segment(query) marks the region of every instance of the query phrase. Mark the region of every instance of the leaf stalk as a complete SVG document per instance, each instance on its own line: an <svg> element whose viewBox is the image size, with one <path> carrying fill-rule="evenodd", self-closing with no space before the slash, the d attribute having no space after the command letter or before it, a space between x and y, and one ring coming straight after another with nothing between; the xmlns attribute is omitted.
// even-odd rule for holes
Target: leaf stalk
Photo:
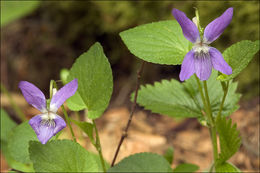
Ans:
<svg viewBox="0 0 260 173"><path fill-rule="evenodd" d="M106 173L106 168L104 158L102 152L101 144L100 143L100 139L98 133L98 132L95 121L93 119L93 124L96 135L96 141L95 145L94 145L97 150L98 151L102 166L104 173Z"/></svg>

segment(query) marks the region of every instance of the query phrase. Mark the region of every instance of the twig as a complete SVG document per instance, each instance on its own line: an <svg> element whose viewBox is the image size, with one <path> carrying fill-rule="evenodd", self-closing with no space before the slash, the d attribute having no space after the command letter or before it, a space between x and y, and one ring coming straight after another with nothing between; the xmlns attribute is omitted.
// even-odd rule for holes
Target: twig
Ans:
<svg viewBox="0 0 260 173"><path fill-rule="evenodd" d="M138 93L139 88L140 84L140 80L143 69L145 62L146 61L142 61L141 67L140 68L138 72L137 73L137 80L135 92L134 99L134 101L132 105L131 112L130 112L128 121L125 129L124 130L120 140L114 156L113 160L111 164L111 167L113 167L115 163L117 157L121 146L124 140L127 136L127 133L131 123L132 119L136 106L136 104Z"/></svg>

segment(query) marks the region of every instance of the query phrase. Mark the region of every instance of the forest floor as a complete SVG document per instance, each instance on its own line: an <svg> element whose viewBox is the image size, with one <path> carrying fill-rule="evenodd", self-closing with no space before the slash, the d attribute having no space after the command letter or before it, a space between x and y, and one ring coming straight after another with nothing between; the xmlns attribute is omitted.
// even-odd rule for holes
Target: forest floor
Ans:
<svg viewBox="0 0 260 173"><path fill-rule="evenodd" d="M211 164L212 158L212 148L209 133L207 128L200 125L196 119L174 119L169 117L151 113L138 108L135 112L132 123L129 130L128 136L123 143L117 159L117 162L131 154L143 152L154 152L162 155L169 147L174 147L174 160L172 166L173 167L181 163L192 163L198 165L201 171L208 169ZM245 103L241 103L241 108L230 116L237 125L242 139L242 144L239 151L229 160L244 172L259 172L260 161L259 156L259 98L257 98ZM110 164L112 160L120 138L128 120L129 112L128 106L110 107L103 116L96 121L98 128L104 157ZM75 131L79 143L84 147L90 151L96 152L94 147L91 144L86 135L82 134L77 127L73 125L74 133ZM37 110L27 104L24 100L21 95L15 95L14 97L24 111L24 113L30 117L38 113ZM58 138L71 138L68 126ZM1 154L1 172L9 169ZM2 106L9 106L4 97L1 97L1 102ZM71 117L77 119L75 115L71 114ZM84 118L83 113L80 118Z"/></svg>

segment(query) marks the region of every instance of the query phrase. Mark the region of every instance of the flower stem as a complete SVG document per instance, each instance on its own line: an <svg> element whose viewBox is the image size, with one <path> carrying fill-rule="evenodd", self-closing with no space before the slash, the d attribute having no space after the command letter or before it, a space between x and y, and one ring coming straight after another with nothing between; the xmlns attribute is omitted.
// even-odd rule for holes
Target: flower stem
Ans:
<svg viewBox="0 0 260 173"><path fill-rule="evenodd" d="M206 81L203 82L204 84L205 97L204 95L200 81L196 75L195 76L199 89L200 93L204 106L204 108L209 125L209 129L212 143L213 150L214 162L215 163L218 157L217 139L216 132L215 123L213 118L211 109L210 102L208 94L207 85Z"/></svg>
<svg viewBox="0 0 260 173"><path fill-rule="evenodd" d="M95 121L93 120L94 129L96 134L96 141L95 146L97 150L98 151L102 166L104 172L106 172L106 168L105 163L103 156L101 147L100 140L98 133L98 132Z"/></svg>
<svg viewBox="0 0 260 173"><path fill-rule="evenodd" d="M229 80L226 84L223 82L221 82L221 83L223 87L224 94L222 100L222 102L221 102L218 114L218 117L221 116L221 115L223 108L226 97L228 90L229 84Z"/></svg>
<svg viewBox="0 0 260 173"><path fill-rule="evenodd" d="M208 107L204 96L201 84L199 78L195 75L196 80L198 85L201 97L203 102L204 108L206 110L204 110L206 113L207 114L208 110L207 106Z"/></svg>
<svg viewBox="0 0 260 173"><path fill-rule="evenodd" d="M210 122L210 126L211 138L213 146L214 160L214 164L217 160L218 156L218 154L217 140L216 131L215 122L212 115L211 107L209 98L207 85L207 81L203 81L205 94L206 98L207 106L208 104L208 117Z"/></svg>
<svg viewBox="0 0 260 173"><path fill-rule="evenodd" d="M195 7L194 6L195 10L195 14L197 22L196 23L197 26L199 31L201 40L202 40L203 36L203 29L200 24L199 12L197 8Z"/></svg>
<svg viewBox="0 0 260 173"><path fill-rule="evenodd" d="M55 93L53 93L53 91L54 87L57 91L58 89L57 85L55 81L56 80L51 80L50 83L49 94L50 92L50 99L51 101L52 97Z"/></svg>
<svg viewBox="0 0 260 173"><path fill-rule="evenodd" d="M76 139L75 135L74 134L73 130L71 126L70 118L68 116L67 112L64 107L64 105L60 106L62 107L63 112L65 116L66 121L70 129L71 133L72 136L74 141L77 142Z"/></svg>
<svg viewBox="0 0 260 173"><path fill-rule="evenodd" d="M204 86L205 96L208 108L209 120L211 124L214 124L214 120L212 116L212 113L210 103L208 92L207 85L207 81L203 81Z"/></svg>
<svg viewBox="0 0 260 173"><path fill-rule="evenodd" d="M12 107L16 113L22 121L26 121L26 117L24 113L22 111L17 105L14 101L11 95L4 85L3 85L1 81L1 92L3 92L8 98L9 102L10 102Z"/></svg>

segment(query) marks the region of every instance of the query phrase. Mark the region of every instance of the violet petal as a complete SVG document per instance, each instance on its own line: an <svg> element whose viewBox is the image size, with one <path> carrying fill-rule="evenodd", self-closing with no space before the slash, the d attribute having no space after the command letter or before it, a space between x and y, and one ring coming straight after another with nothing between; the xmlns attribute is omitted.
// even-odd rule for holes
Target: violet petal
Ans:
<svg viewBox="0 0 260 173"><path fill-rule="evenodd" d="M19 84L19 88L21 89L22 93L24 96L27 102L37 109L44 113L44 112L48 111L46 109L46 100L44 95L41 91L40 89L39 89L34 85L33 84L26 81L21 81Z"/></svg>
<svg viewBox="0 0 260 173"><path fill-rule="evenodd" d="M52 98L51 102L50 103L50 110L54 112L56 112L61 105L70 97L75 94L76 91L78 87L78 84L77 79L75 79L73 80L64 86L59 90L57 92Z"/></svg>
<svg viewBox="0 0 260 173"><path fill-rule="evenodd" d="M232 68L227 64L222 55L216 48L211 47L209 51L211 57L213 68L227 75L233 74L232 73Z"/></svg>
<svg viewBox="0 0 260 173"><path fill-rule="evenodd" d="M183 33L186 38L187 39L193 43L200 41L200 35L196 25L187 17L186 16L183 12L177 9L173 9L172 12L173 15L180 25L182 29Z"/></svg>
<svg viewBox="0 0 260 173"><path fill-rule="evenodd" d="M199 79L203 81L203 80L207 80L210 76L212 71L212 63L210 57L210 55L208 54L201 54L201 55L197 57L195 55L194 59L194 63L196 75L197 75Z"/></svg>
<svg viewBox="0 0 260 173"><path fill-rule="evenodd" d="M49 139L55 135L61 130L66 127L66 123L65 122L60 116L56 115L55 118L56 119L51 120L53 121L52 124L44 123L44 121L42 117L44 115L38 115L36 116L35 116L31 119L30 119L29 123L34 130L39 140L42 144L46 144L47 143Z"/></svg>
<svg viewBox="0 0 260 173"><path fill-rule="evenodd" d="M233 8L228 8L221 16L217 18L207 25L204 31L204 36L205 42L210 43L217 39L223 32L226 27L228 26L232 19L233 13Z"/></svg>
<svg viewBox="0 0 260 173"><path fill-rule="evenodd" d="M42 119L41 115L42 117L41 113L40 115L37 115L33 117L29 120L29 123L35 132L37 136L40 134L40 130L39 127L41 123Z"/></svg>
<svg viewBox="0 0 260 173"><path fill-rule="evenodd" d="M181 71L179 76L181 81L183 81L189 78L191 78L189 77L195 73L194 62L194 51L192 50L188 52L185 56L181 66Z"/></svg>
<svg viewBox="0 0 260 173"><path fill-rule="evenodd" d="M62 119L64 118L62 118L58 115L56 115L56 118L54 120L56 125L54 131L54 135L55 135L61 130L66 127L66 122Z"/></svg>

